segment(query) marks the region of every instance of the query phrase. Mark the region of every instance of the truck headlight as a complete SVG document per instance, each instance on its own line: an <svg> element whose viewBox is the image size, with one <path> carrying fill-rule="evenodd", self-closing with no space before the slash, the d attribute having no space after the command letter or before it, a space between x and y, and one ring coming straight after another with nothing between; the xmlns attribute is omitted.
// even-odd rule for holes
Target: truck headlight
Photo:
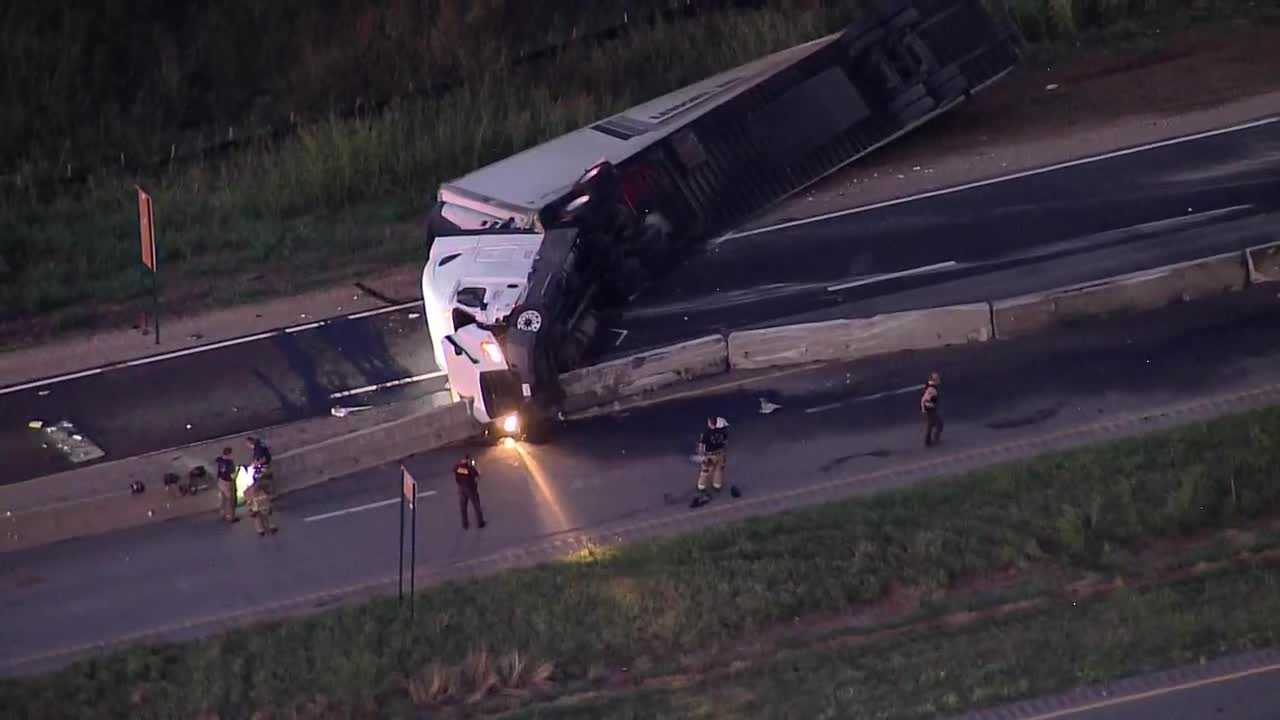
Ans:
<svg viewBox="0 0 1280 720"><path fill-rule="evenodd" d="M502 350L496 342L486 340L481 343L481 349L489 360L495 363L500 363L504 362L504 356Z"/></svg>
<svg viewBox="0 0 1280 720"><path fill-rule="evenodd" d="M517 414L513 413L504 417L501 422L502 429L505 433L514 434L519 431L519 419Z"/></svg>

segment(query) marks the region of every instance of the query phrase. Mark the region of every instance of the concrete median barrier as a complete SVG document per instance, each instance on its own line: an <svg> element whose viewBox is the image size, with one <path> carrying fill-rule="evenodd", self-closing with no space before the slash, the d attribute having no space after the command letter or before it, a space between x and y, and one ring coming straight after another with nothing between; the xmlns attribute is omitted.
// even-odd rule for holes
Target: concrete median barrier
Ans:
<svg viewBox="0 0 1280 720"><path fill-rule="evenodd" d="M1246 259L1250 284L1280 282L1280 242L1252 248L1246 251Z"/></svg>
<svg viewBox="0 0 1280 720"><path fill-rule="evenodd" d="M680 382L727 372L728 368L726 340L723 336L714 335L575 370L561 376L561 384L565 393L564 410L570 412L606 404L623 398L637 396Z"/></svg>
<svg viewBox="0 0 1280 720"><path fill-rule="evenodd" d="M734 369L752 369L830 361L844 361L908 350L920 350L974 342L984 342L991 339L990 309L987 302L886 314L865 318L846 319L737 332L728 336L729 365Z"/></svg>
<svg viewBox="0 0 1280 720"><path fill-rule="evenodd" d="M204 513L215 513L219 502L215 479L211 476L214 458L227 446L232 448L239 463L247 462L247 449L240 435L81 468L12 485L0 486L0 552L29 548L68 539L89 536ZM472 436L479 430L465 404L448 402L444 393L419 400L373 409L343 418L325 417L248 433L264 437L273 449L277 495L285 495L344 474L370 468ZM185 484L192 468L203 465L208 472L198 493L182 495L175 486L164 486L164 476L171 473ZM145 492L132 494L129 485L137 480L145 484Z"/></svg>
<svg viewBox="0 0 1280 720"><path fill-rule="evenodd" d="M1249 281L1243 254L1236 252L1079 285L992 302L992 319L995 336L1000 339L1016 338L1056 327L1073 325L1087 318L1098 318L1154 310L1171 304L1243 290Z"/></svg>

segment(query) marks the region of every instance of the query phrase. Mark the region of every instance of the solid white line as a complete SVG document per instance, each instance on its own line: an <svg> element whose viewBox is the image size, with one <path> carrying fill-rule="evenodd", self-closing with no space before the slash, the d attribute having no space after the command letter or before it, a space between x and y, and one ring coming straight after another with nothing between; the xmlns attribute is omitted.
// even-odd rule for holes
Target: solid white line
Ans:
<svg viewBox="0 0 1280 720"><path fill-rule="evenodd" d="M8 388L0 389L0 395L6 394L57 382L79 378L94 375L103 372L103 367L94 369L76 372L53 379L30 382L14 386Z"/></svg>
<svg viewBox="0 0 1280 720"><path fill-rule="evenodd" d="M866 285L891 279L926 273L936 270L957 265L956 260L943 262L892 273L886 273L832 286L827 288L827 292L834 292L854 287Z"/></svg>
<svg viewBox="0 0 1280 720"><path fill-rule="evenodd" d="M1051 720L1107 707L1131 703L1186 690L1227 682L1280 670L1280 664L1273 664L1268 666L1246 670L1166 687L1112 698L1078 706L1053 711L1029 717L1027 720Z"/></svg>
<svg viewBox="0 0 1280 720"><path fill-rule="evenodd" d="M338 392L331 394L331 399L336 399L389 388L411 383L439 377L447 375L447 371L433 371L433 372L362 387Z"/></svg>
<svg viewBox="0 0 1280 720"><path fill-rule="evenodd" d="M399 497L393 499L371 503L364 505L323 514L304 518L304 522L309 522L332 518L392 504L400 501ZM418 498L435 495L437 491L429 490L417 494Z"/></svg>
<svg viewBox="0 0 1280 720"><path fill-rule="evenodd" d="M346 319L353 320L401 310L423 304L423 300L416 300L407 302L352 314L346 316Z"/></svg>
<svg viewBox="0 0 1280 720"><path fill-rule="evenodd" d="M874 400L886 397L903 394L921 389L921 386L910 386L894 390L886 391L870 395L857 397L844 401L837 402L806 409L805 412L810 414L828 411L845 406Z"/></svg>
<svg viewBox="0 0 1280 720"><path fill-rule="evenodd" d="M843 402L837 402L806 409L804 412L812 414L826 411L836 409L842 406Z"/></svg>
<svg viewBox="0 0 1280 720"><path fill-rule="evenodd" d="M1251 129L1280 121L1280 117L1270 117L1230 127L1189 135L1089 157L1064 162L1002 176L853 208L725 235L721 237L722 241L755 235L848 215L862 213L882 208L962 191L1082 165L1225 134Z"/></svg>
<svg viewBox="0 0 1280 720"><path fill-rule="evenodd" d="M102 373L110 370L128 367L134 367L238 345L285 334L289 334L317 328L338 320L353 320L404 309L422 304L422 300L417 300L339 317L283 328L279 328L250 335L117 363L6 387L0 389L0 395L3 395Z"/></svg>
<svg viewBox="0 0 1280 720"><path fill-rule="evenodd" d="M285 334L290 334L304 331L320 327L325 325L329 322L326 320L290 327L284 330Z"/></svg>

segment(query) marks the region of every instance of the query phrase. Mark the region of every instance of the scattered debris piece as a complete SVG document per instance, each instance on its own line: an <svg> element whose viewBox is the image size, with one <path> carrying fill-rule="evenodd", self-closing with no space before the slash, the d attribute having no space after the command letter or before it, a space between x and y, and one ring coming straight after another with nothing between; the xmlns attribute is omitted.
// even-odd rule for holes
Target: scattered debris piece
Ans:
<svg viewBox="0 0 1280 720"><path fill-rule="evenodd" d="M1045 90L1051 92L1059 89L1060 85L1055 83L1053 84L1046 85Z"/></svg>
<svg viewBox="0 0 1280 720"><path fill-rule="evenodd" d="M46 389L47 390L42 390L38 391L37 395L42 397L48 395L52 392L51 391Z"/></svg>
<svg viewBox="0 0 1280 720"><path fill-rule="evenodd" d="M364 405L351 407L335 406L331 409L331 415L335 417L342 418L354 413L364 410L371 409L372 405Z"/></svg>
<svg viewBox="0 0 1280 720"><path fill-rule="evenodd" d="M764 398L760 398L760 414L770 414L783 406L771 402Z"/></svg>
<svg viewBox="0 0 1280 720"><path fill-rule="evenodd" d="M188 339L192 341L198 341L203 339L205 337L201 334L197 333L193 333L188 336Z"/></svg>
<svg viewBox="0 0 1280 720"><path fill-rule="evenodd" d="M191 430L192 428L192 424L189 423L185 425L185 427L187 430Z"/></svg>
<svg viewBox="0 0 1280 720"><path fill-rule="evenodd" d="M43 421L39 420L32 420L28 422L28 428L35 430L40 430L43 426Z"/></svg>
<svg viewBox="0 0 1280 720"><path fill-rule="evenodd" d="M74 424L67 420L63 420L43 428L50 443L72 462L78 464L103 457L106 453L88 438L78 431Z"/></svg>
<svg viewBox="0 0 1280 720"><path fill-rule="evenodd" d="M407 315L409 319L417 319L422 316L421 315L420 313L415 312L411 312Z"/></svg>

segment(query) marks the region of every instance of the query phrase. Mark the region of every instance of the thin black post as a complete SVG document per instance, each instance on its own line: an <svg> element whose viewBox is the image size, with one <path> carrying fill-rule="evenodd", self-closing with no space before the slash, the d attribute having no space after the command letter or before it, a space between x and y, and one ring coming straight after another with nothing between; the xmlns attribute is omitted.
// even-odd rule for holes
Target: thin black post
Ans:
<svg viewBox="0 0 1280 720"><path fill-rule="evenodd" d="M160 345L160 325L159 320L160 308L158 286L159 283L158 268L152 272L152 286L155 344Z"/></svg>
<svg viewBox="0 0 1280 720"><path fill-rule="evenodd" d="M410 615L412 620L414 613L414 592L416 572L416 482L414 488L415 497L411 505L412 519L411 538L411 571L410 594Z"/></svg>
<svg viewBox="0 0 1280 720"><path fill-rule="evenodd" d="M399 572L398 587L398 601L403 603L403 562L404 518L405 514L404 509L404 500L403 483L398 483L398 488L400 499L400 522L398 568Z"/></svg>

